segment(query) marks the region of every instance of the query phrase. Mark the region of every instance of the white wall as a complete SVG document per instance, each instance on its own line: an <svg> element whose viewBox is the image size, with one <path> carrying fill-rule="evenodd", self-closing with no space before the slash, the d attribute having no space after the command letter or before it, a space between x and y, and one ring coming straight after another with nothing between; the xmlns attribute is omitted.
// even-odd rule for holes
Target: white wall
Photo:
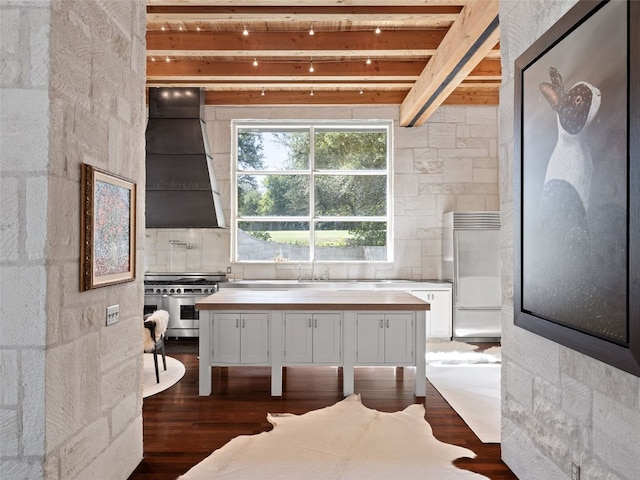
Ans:
<svg viewBox="0 0 640 480"><path fill-rule="evenodd" d="M60 2L17 0L0 5L2 70L1 107L1 153L2 209L0 218L1 262L0 376L0 477L8 479L126 479L142 458L142 323L140 317L143 304L142 276L132 283L79 292L80 228L80 164L84 162L136 181L140 188L138 218L144 226L144 147L145 3L138 0L101 1L87 0ZM105 327L105 307L120 304L120 323ZM138 273L143 271L144 228L137 229Z"/></svg>
<svg viewBox="0 0 640 480"><path fill-rule="evenodd" d="M574 0L540 1L500 1L501 43L503 81L500 103L500 194L502 217L503 297L502 446L503 459L521 480L571 479L570 470L572 460L581 465L581 480L640 479L640 379L517 327L513 326L513 216L514 60L574 5Z"/></svg>
<svg viewBox="0 0 640 480"><path fill-rule="evenodd" d="M217 107L206 107L207 134L212 145L215 169L227 220L230 216L231 119L393 119L394 165L394 264L361 265L355 264L329 264L330 278L382 278L441 279L441 217L444 212L454 210L498 210L498 129L497 106L468 107L442 106L422 127L410 128L398 127L399 108L394 106L370 107L356 106L330 107ZM226 266L232 266L231 278L298 278L297 264L230 264L230 230L198 229L147 229L146 234L146 271L226 271ZM194 245L193 249L169 245L169 240L181 240Z"/></svg>

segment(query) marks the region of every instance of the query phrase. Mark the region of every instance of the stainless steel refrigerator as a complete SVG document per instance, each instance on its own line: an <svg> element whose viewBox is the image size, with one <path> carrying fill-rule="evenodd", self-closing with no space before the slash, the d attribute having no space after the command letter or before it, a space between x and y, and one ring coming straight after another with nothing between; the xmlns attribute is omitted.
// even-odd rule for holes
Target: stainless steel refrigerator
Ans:
<svg viewBox="0 0 640 480"><path fill-rule="evenodd" d="M443 279L453 282L453 337L461 340L472 341L488 341L499 340L501 336L501 311L502 303L500 245L500 217L499 212L490 211L480 212L448 212L443 215Z"/></svg>

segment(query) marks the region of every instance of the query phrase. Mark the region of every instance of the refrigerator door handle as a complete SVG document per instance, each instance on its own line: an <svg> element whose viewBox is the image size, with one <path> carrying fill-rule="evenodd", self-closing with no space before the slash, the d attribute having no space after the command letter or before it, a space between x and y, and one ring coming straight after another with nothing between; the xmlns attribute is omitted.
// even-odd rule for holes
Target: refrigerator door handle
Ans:
<svg viewBox="0 0 640 480"><path fill-rule="evenodd" d="M459 241L458 237L454 231L454 239L453 237L454 243L453 259L454 271L453 287L454 295L454 305L458 306L459 302L458 300L459 280L459 255L458 257L459 249L459 244L458 246Z"/></svg>

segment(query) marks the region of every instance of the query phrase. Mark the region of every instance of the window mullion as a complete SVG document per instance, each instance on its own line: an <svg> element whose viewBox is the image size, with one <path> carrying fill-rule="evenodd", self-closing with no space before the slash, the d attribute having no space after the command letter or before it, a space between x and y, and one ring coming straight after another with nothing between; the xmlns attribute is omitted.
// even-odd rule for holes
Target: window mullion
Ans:
<svg viewBox="0 0 640 480"><path fill-rule="evenodd" d="M310 145L309 160L309 176L310 174L309 183L309 210L310 214L309 231L310 238L309 239L309 245L310 249L309 252L311 261L314 262L316 257L315 252L315 216L316 218L315 209L315 171L316 173L315 164L315 127L310 126L309 147Z"/></svg>

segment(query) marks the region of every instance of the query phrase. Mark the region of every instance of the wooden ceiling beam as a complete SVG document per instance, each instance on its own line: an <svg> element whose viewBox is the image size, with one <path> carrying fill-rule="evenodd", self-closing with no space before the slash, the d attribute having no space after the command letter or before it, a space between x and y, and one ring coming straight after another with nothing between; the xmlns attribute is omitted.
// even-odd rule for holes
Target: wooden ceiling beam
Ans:
<svg viewBox="0 0 640 480"><path fill-rule="evenodd" d="M184 7L207 6L244 7L271 6L276 6L291 7L291 0L146 0L147 6L173 6ZM425 0L340 0L340 5L349 6L396 6L400 5L405 6L423 6L428 2ZM336 6L336 0L296 0L296 6L320 6L329 7ZM430 6L464 6L468 0L428 0Z"/></svg>
<svg viewBox="0 0 640 480"><path fill-rule="evenodd" d="M347 61L315 62L315 72L309 72L309 62L302 63L300 59L288 61L271 61L260 59L258 66L254 66L251 59L239 61L199 60L178 60L169 62L163 61L147 61L147 78L168 77L174 78L181 77L198 77L214 79L228 77L247 76L251 78L260 77L278 77L285 78L294 76L298 78L329 76L391 77L399 79L411 79L415 81L425 65L425 60L405 60L372 61L370 65L360 59Z"/></svg>
<svg viewBox="0 0 640 480"><path fill-rule="evenodd" d="M371 64L361 61L324 61L315 65L316 71L312 73L308 71L308 64L293 60L289 63L282 61L270 62L262 58L256 67L250 59L242 61L198 60L154 61L149 58L147 62L147 78L156 79L163 77L174 79L181 78L198 78L202 80L210 80L239 77L260 78L276 77L281 78L314 78L332 76L368 78L386 78L400 80L416 80L425 66L425 60L394 60L384 61L372 60ZM501 67L499 61L491 60L484 60L469 73L468 80L501 80Z"/></svg>
<svg viewBox="0 0 640 480"><path fill-rule="evenodd" d="M377 104L399 104L406 94L407 90L393 91L364 91L362 95L356 90L347 92L314 90L314 96L310 96L310 89L306 91L266 91L264 96L260 90L252 91L205 91L205 104L210 105L316 105Z"/></svg>
<svg viewBox="0 0 640 480"><path fill-rule="evenodd" d="M331 6L237 6L209 6L195 5L186 7L174 6L147 6L147 21L151 28L155 28L155 24L175 22L201 22L206 23L227 22L254 23L252 22L287 23L311 22L318 23L329 22L333 23L338 22L352 23L369 22L399 23L410 21L423 26L434 25L449 25L454 22L461 9L460 5L450 6L437 6L429 5L407 6L402 5L386 6L352 6L338 5L334 2Z"/></svg>
<svg viewBox="0 0 640 480"><path fill-rule="evenodd" d="M311 90L270 90L265 87L265 95L261 94L261 89L241 91L235 90L205 90L205 104L210 105L314 105L356 104L377 105L399 105L409 90L371 90L364 88L362 94L356 89L346 91L326 90L316 89L314 86L314 96L309 95ZM499 99L499 88L492 91L455 91L442 103L446 105L498 105Z"/></svg>
<svg viewBox="0 0 640 480"><path fill-rule="evenodd" d="M276 52L279 56L290 52L303 52L308 55L314 53L319 55L323 52L338 52L337 56L345 55L349 50L368 51L371 56L379 52L408 51L424 51L435 52L448 31L444 29L435 29L420 32L412 31L390 31L378 36L370 32L338 32L310 35L306 32L256 32L244 37L240 32L189 32L147 31L146 38L148 54L154 55L185 56L222 56L232 53L239 56L268 56Z"/></svg>
<svg viewBox="0 0 640 480"><path fill-rule="evenodd" d="M456 21L448 32L440 46L401 105L400 122L402 126L420 126L447 98L467 76L498 43L499 39L498 12L498 0L477 0L467 4Z"/></svg>
<svg viewBox="0 0 640 480"><path fill-rule="evenodd" d="M164 81L160 81L156 83L148 85L150 87L193 87L204 88L208 91L260 91L264 88L268 91L287 91L291 92L302 91L308 92L312 88L317 91L351 92L379 90L386 91L401 90L407 93L413 84L412 82L403 82L389 83L380 82L365 84L354 82L351 83L345 82L338 83L334 82L321 82L307 83L299 82L295 83L279 82L259 82L251 83L217 82L219 83L193 81L185 82L175 85L171 82Z"/></svg>

